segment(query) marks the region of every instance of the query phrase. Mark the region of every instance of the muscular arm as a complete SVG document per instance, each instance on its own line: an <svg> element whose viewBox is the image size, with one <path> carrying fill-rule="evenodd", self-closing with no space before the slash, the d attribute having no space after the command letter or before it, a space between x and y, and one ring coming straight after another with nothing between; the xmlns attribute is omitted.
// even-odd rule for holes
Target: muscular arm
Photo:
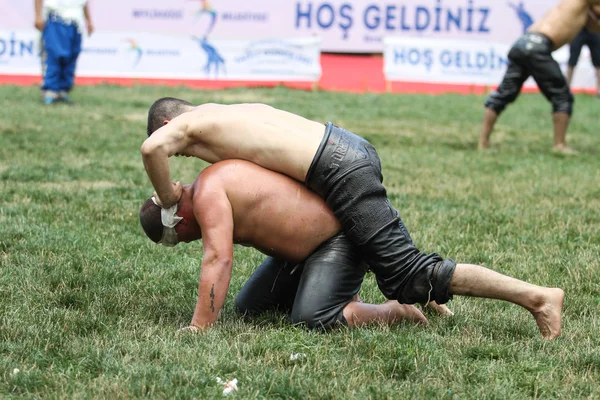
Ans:
<svg viewBox="0 0 600 400"><path fill-rule="evenodd" d="M179 199L180 193L176 193L171 182L168 158L173 155L181 151L191 144L193 137L189 134L188 125L188 118L184 113L153 133L149 138L145 140L141 148L143 162L148 176L164 208L168 208L177 203Z"/></svg>
<svg viewBox="0 0 600 400"><path fill-rule="evenodd" d="M143 143L141 150L145 167L148 175L164 208L174 205L179 199L180 193L176 192L171 184L168 158L173 155L179 153L183 155L196 157L211 163L218 161L214 154L213 149L208 148L202 141L202 137L214 127L214 113L211 104L204 104L191 111L181 114L156 131Z"/></svg>
<svg viewBox="0 0 600 400"><path fill-rule="evenodd" d="M194 213L201 227L203 239L204 254L203 256L198 289L198 298L191 324L193 326L204 330L214 324L224 304L231 277L233 260L233 217L231 205L224 190L217 188L206 188L199 199L194 199Z"/></svg>

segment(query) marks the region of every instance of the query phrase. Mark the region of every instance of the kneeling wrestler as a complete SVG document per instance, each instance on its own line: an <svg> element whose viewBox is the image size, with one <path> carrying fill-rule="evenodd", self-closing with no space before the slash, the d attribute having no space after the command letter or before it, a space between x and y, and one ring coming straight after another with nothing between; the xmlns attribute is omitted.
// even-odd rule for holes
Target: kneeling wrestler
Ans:
<svg viewBox="0 0 600 400"><path fill-rule="evenodd" d="M341 231L340 224L322 199L295 180L246 161L229 160L216 163L203 170L193 184L184 187L181 199L174 208L162 209L150 198L144 203L140 212L140 221L146 233L153 241L168 245L202 239L204 250L200 276L198 300L190 326L202 329L214 324L226 298L233 267L233 243L249 245L270 256L257 268L236 298L236 308L241 314L252 315L275 309L291 312L291 323L304 323L310 328L330 328L339 325L355 326L373 322L391 324L402 319L418 322L427 323L426 319L416 307L390 300L378 305L367 304L356 300L367 268L354 246ZM435 310L442 313L451 313L445 306L433 305Z"/></svg>

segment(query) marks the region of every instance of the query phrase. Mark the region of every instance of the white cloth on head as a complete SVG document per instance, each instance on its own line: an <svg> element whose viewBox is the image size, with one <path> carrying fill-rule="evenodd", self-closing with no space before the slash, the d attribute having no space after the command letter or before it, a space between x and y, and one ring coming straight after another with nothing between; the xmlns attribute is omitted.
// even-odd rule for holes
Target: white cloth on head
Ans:
<svg viewBox="0 0 600 400"><path fill-rule="evenodd" d="M161 207L161 222L163 226L163 234L161 240L158 242L169 247L175 246L178 242L177 234L174 228L184 218L176 215L178 208L177 203L171 207L167 209ZM154 204L160 207L160 206L153 195L152 200Z"/></svg>

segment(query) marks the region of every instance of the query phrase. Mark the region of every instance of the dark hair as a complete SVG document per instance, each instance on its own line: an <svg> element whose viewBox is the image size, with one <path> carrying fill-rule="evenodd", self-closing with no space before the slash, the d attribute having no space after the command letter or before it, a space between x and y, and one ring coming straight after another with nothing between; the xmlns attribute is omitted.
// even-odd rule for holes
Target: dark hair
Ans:
<svg viewBox="0 0 600 400"><path fill-rule="evenodd" d="M140 223L144 231L149 238L157 244L161 239L163 234L163 227L161 219L161 208L154 203L151 198L144 202L140 210L139 215Z"/></svg>
<svg viewBox="0 0 600 400"><path fill-rule="evenodd" d="M170 97L165 97L156 100L149 109L147 127L147 135L149 136L162 126L165 120L170 120L186 112L186 107L194 105L184 100Z"/></svg>

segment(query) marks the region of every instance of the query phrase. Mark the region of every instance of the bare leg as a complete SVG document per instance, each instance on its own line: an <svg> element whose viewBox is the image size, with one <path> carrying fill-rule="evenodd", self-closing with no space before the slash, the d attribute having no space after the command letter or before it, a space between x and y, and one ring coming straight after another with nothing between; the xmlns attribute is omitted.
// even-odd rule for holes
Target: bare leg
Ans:
<svg viewBox="0 0 600 400"><path fill-rule="evenodd" d="M569 155L574 155L578 152L566 146L566 134L567 130L570 120L570 115L564 112L556 112L553 114L554 134L554 145L553 149L554 151Z"/></svg>
<svg viewBox="0 0 600 400"><path fill-rule="evenodd" d="M571 86L572 80L574 73L574 67L569 65L568 64L566 71L566 79L569 86Z"/></svg>
<svg viewBox="0 0 600 400"><path fill-rule="evenodd" d="M427 319L417 308L412 305L401 304L394 300L389 300L384 303L376 305L372 304L363 303L359 301L353 301L344 308L343 314L349 326L361 326L373 323L382 323L386 325L391 325L402 320L408 320L412 322L428 325Z"/></svg>
<svg viewBox="0 0 600 400"><path fill-rule="evenodd" d="M494 110L490 108L486 108L484 115L484 118L478 148L481 150L490 148L490 136L498 117L498 114Z"/></svg>
<svg viewBox="0 0 600 400"><path fill-rule="evenodd" d="M564 292L558 288L548 288L530 284L520 280L503 275L478 265L466 264L458 264L450 283L450 293L460 295L504 300L521 306L531 312L539 328L541 335L547 339L553 339L559 336L561 329L562 308L564 299Z"/></svg>

